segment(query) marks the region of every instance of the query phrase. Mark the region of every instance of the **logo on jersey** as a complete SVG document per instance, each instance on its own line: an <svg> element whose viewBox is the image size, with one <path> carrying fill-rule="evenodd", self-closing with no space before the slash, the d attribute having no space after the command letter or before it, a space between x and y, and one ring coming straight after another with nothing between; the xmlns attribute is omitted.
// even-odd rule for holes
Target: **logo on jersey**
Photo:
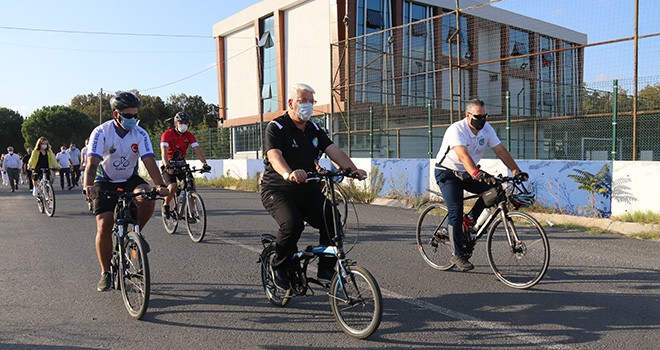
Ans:
<svg viewBox="0 0 660 350"><path fill-rule="evenodd" d="M111 146L111 148L109 150L110 154L114 154L116 152L116 148L113 147L115 146Z"/></svg>
<svg viewBox="0 0 660 350"><path fill-rule="evenodd" d="M315 137L312 139L312 143L315 148L319 147L318 146L318 144L319 142L317 137Z"/></svg>
<svg viewBox="0 0 660 350"><path fill-rule="evenodd" d="M131 145L131 148L134 153L137 153L138 151L138 145L139 144L135 143Z"/></svg>
<svg viewBox="0 0 660 350"><path fill-rule="evenodd" d="M292 140L293 142L291 146L293 148L298 148L298 145L296 141L295 140L295 139Z"/></svg>
<svg viewBox="0 0 660 350"><path fill-rule="evenodd" d="M482 138L480 139L479 140L479 145L482 146L484 145L485 141L486 140Z"/></svg>

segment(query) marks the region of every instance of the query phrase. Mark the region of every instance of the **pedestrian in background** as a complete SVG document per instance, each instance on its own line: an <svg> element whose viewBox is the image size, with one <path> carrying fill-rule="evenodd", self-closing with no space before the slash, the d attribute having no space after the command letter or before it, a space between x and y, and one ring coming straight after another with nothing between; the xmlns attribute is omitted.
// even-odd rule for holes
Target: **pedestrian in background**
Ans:
<svg viewBox="0 0 660 350"><path fill-rule="evenodd" d="M32 178L32 172L29 168L29 160L32 153L32 148L28 146L26 154L22 157L22 172L25 176L25 180L29 186L29 190L32 191L33 187Z"/></svg>
<svg viewBox="0 0 660 350"><path fill-rule="evenodd" d="M61 145L61 152L57 153L55 157L56 157L58 163L60 168L60 179L61 189L64 190L64 179L66 176L67 186L68 191L73 187L71 184L71 174L72 164L70 156L65 145Z"/></svg>
<svg viewBox="0 0 660 350"><path fill-rule="evenodd" d="M10 187L12 192L16 191L20 182L21 159L18 155L14 153L14 150L12 146L7 147L8 154L3 158L2 164L3 172L7 175L8 181Z"/></svg>
<svg viewBox="0 0 660 350"><path fill-rule="evenodd" d="M72 168L71 178L72 182L72 188L79 185L80 174L81 156L81 150L77 149L75 143L71 141L68 151L71 160Z"/></svg>

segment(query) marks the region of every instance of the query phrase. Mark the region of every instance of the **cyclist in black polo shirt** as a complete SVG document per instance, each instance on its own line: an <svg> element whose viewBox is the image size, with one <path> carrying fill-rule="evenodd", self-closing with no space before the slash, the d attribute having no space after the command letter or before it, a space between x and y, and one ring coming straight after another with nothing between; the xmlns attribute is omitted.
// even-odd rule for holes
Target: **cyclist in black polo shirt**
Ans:
<svg viewBox="0 0 660 350"><path fill-rule="evenodd" d="M325 132L310 120L313 112L314 98L314 90L306 84L298 83L289 88L288 112L270 122L266 128L264 145L266 154L262 191L262 203L279 225L276 244L276 255L272 263L275 274L275 282L281 289L288 289L289 283L287 274L288 262L296 250L296 246L306 222L320 231L320 245L332 245L324 219L324 209L328 217L332 216L330 204L324 207L325 199L319 183L306 183L307 176L306 172L315 171L320 152L327 154L330 159L344 169L351 168L362 180L368 176L363 169L358 169L348 156L332 142ZM330 280L334 272L335 258L325 257L319 259L318 280Z"/></svg>

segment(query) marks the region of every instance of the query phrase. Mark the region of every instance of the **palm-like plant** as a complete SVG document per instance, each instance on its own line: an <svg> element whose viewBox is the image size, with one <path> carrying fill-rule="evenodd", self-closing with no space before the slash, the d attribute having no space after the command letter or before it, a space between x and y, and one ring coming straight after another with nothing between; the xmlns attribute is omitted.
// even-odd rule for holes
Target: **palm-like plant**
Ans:
<svg viewBox="0 0 660 350"><path fill-rule="evenodd" d="M607 162L596 174L592 174L586 171L579 169L574 169L572 170L578 174L570 174L567 176L579 184L578 189L582 189L587 191L590 193L589 204L591 208L591 211L594 216L603 217L606 212L598 208L596 200L596 195L598 194L608 198L611 196L612 188L612 181L609 164Z"/></svg>

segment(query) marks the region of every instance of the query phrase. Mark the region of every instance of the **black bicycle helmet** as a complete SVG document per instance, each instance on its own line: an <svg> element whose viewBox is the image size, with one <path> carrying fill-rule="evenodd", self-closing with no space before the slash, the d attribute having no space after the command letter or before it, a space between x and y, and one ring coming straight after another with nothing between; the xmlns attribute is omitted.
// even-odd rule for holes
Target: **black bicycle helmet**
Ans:
<svg viewBox="0 0 660 350"><path fill-rule="evenodd" d="M178 112L174 117L174 121L181 122L188 122L190 121L190 117L184 112Z"/></svg>
<svg viewBox="0 0 660 350"><path fill-rule="evenodd" d="M119 92L113 96L110 100L110 105L113 110L120 110L134 107L136 108L141 106L141 102L136 95L130 92Z"/></svg>

